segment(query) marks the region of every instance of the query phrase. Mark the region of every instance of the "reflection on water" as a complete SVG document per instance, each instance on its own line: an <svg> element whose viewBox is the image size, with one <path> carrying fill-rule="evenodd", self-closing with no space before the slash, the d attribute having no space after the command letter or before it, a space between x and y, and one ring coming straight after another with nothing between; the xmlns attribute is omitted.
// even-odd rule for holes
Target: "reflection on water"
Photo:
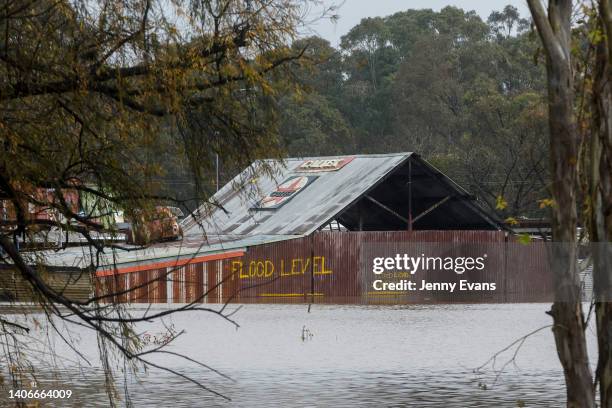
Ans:
<svg viewBox="0 0 612 408"><path fill-rule="evenodd" d="M235 316L241 326L238 330L214 315L191 312L174 316L164 321L188 332L173 345L173 351L185 353L231 376L234 381L230 381L188 362L165 356L157 358L157 362L192 376L233 400L228 402L205 392L177 377L158 371L152 371L127 381L134 406L165 406L171 403L175 407L210 406L214 407L327 406L442 406L446 407L533 406L561 406L564 400L563 379L550 330L546 329L527 339L513 364L509 364L498 378L496 370L511 358L514 350L498 357L495 367L487 366L479 374L472 371L520 336L551 323L545 312L549 305L450 305L387 307L357 306L313 306L310 314L303 305L246 305ZM97 368L76 369L66 362L54 388L71 388L75 394L68 405L54 401L48 406L106 406L103 377ZM89 333L78 333L81 351L96 361L96 339ZM139 325L138 330L154 334L161 331L160 323ZM49 374L41 372L39 388L50 388L52 379ZM590 349L594 351L595 341L590 331ZM0 403L8 391L4 383ZM67 348L60 353L75 358Z"/></svg>

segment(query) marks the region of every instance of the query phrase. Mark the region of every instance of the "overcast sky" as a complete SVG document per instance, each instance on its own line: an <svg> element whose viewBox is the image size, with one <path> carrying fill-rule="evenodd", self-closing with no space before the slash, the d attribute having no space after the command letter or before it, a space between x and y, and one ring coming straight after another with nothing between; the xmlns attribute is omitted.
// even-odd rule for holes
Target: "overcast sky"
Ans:
<svg viewBox="0 0 612 408"><path fill-rule="evenodd" d="M525 0L400 0L345 0L338 12L340 19L335 24L327 20L320 20L310 28L320 35L327 39L334 45L338 45L341 36L345 34L363 18L388 15L409 9L416 9L429 8L437 11L446 6L450 5L468 10L475 10L485 21L492 10L502 10L507 3L515 6L524 17L528 17L529 11ZM341 4L342 0L323 0L328 4Z"/></svg>

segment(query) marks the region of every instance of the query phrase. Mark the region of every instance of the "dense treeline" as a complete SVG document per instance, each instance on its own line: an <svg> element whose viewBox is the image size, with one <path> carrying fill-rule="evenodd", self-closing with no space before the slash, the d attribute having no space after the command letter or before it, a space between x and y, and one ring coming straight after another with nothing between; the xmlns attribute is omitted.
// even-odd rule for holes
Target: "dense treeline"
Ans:
<svg viewBox="0 0 612 408"><path fill-rule="evenodd" d="M286 92L280 100L280 133L289 156L295 156L414 151L425 157L482 200L502 217L539 216L539 201L547 197L548 162L547 153L547 114L545 104L545 69L539 58L538 41L527 20L522 19L514 7L508 5L503 11L492 13L486 22L474 13L449 6L437 12L430 10L409 10L388 16L364 19L343 37L337 49L318 36L294 42L295 49L306 48L307 57L316 62L309 69L295 68L293 75L309 92Z"/></svg>

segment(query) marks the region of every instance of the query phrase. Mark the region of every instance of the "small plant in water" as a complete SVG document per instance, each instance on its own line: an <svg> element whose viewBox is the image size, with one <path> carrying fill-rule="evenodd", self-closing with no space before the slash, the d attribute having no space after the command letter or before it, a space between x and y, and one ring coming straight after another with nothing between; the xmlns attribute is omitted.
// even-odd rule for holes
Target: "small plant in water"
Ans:
<svg viewBox="0 0 612 408"><path fill-rule="evenodd" d="M304 325L302 329L302 331L301 338L303 342L308 341L306 340L311 340L313 336L313 333Z"/></svg>

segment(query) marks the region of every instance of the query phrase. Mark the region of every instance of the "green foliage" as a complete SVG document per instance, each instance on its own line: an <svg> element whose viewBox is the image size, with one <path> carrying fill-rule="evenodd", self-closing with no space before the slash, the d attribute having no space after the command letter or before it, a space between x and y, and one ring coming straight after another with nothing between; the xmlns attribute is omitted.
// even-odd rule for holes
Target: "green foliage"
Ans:
<svg viewBox="0 0 612 408"><path fill-rule="evenodd" d="M325 40L314 38L304 40L300 45L309 44L310 56L319 62L307 74L302 70L295 74L312 93L299 99L282 98L282 132L289 155L335 154L344 151L353 141L357 152L383 152L414 151L427 158L504 217L513 216L538 216L542 211L537 202L545 193L548 178L546 137L547 121L543 67L533 63L538 48L534 36L527 30L530 22L521 18L514 7L508 6L501 11L492 13L486 22L473 12L447 7L438 12L430 10L409 10L388 16L364 19L342 38L339 50L334 50ZM501 195L508 203L503 209L496 206L496 198Z"/></svg>
<svg viewBox="0 0 612 408"><path fill-rule="evenodd" d="M309 94L299 97L285 97L281 102L281 108L282 112L280 130L285 147L294 156L347 154L354 153L356 146L348 125L340 112L323 96L316 94Z"/></svg>
<svg viewBox="0 0 612 408"><path fill-rule="evenodd" d="M518 243L522 244L523 245L527 245L531 243L532 241L531 236L528 234L519 234L518 237Z"/></svg>
<svg viewBox="0 0 612 408"><path fill-rule="evenodd" d="M101 1L96 7L84 0L25 2L7 1L0 22L3 38L0 50L0 197L16 211L16 219L7 221L7 229L16 234L27 233L35 220L26 220L28 204L49 207L60 212L66 221L60 228L72 228L74 221L92 228L98 227L72 211L58 197L41 201L31 194L35 188L60 189L76 189L112 203L128 215L167 201L186 207L185 197L167 181L178 174L193 181L187 191L196 202L206 202L212 193L210 179L217 155L230 166L241 169L260 157L283 157L279 147L276 76L282 75L289 64L303 64L299 50L290 47L307 1L216 0L167 2L161 1ZM103 191L116 192L111 197Z"/></svg>

